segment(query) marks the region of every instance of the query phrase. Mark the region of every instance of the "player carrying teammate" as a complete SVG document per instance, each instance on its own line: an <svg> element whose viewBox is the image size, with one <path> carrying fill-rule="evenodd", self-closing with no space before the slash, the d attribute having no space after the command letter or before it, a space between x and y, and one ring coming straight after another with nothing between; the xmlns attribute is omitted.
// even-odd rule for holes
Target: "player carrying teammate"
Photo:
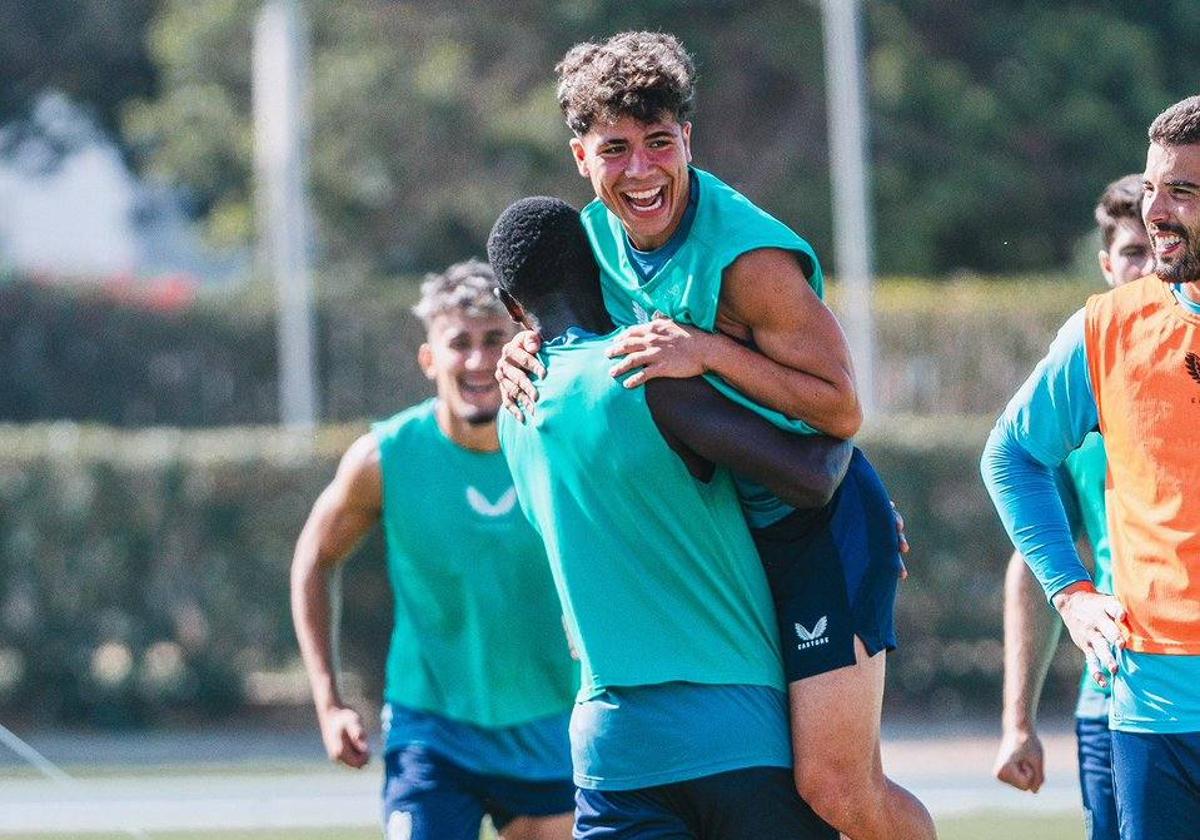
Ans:
<svg viewBox="0 0 1200 840"><path fill-rule="evenodd" d="M625 357L611 371L632 388L656 378L708 375L721 392L786 427L849 438L862 422L848 348L837 321L821 300L824 274L809 243L712 175L689 165L694 91L692 61L674 36L628 31L601 43L575 45L559 64L559 101L574 136L569 143L579 172L591 182L596 198L581 214L601 272L605 306L616 324L630 326L614 344L610 355ZM789 687L795 779L799 792L825 820L856 840L932 838L935 828L923 805L883 774L878 740L886 658L878 654L894 647L893 606L900 564L888 495L868 461L856 452L847 478L832 503L820 512L796 511L753 482L739 480L740 496L771 582ZM508 398L532 407L538 394L521 369L540 373L535 335L526 332L508 346L498 375Z"/></svg>
<svg viewBox="0 0 1200 840"><path fill-rule="evenodd" d="M500 403L493 372L502 345L512 334L512 323L493 295L493 276L487 264L468 260L426 280L415 313L424 321L428 335L418 354L421 367L436 386L437 396L375 425L348 449L332 482L318 498L297 543L292 570L292 611L313 692L323 740L331 760L362 768L370 754L362 719L339 697L331 641L328 577L378 521L383 524L394 603L394 624L386 672L384 814L389 840L477 840L484 812L507 840L565 840L570 837L573 805L567 723L577 685L577 669L570 657L543 546L518 509L512 480L498 446L495 419Z"/></svg>
<svg viewBox="0 0 1200 840"><path fill-rule="evenodd" d="M527 425L501 416L500 437L522 506L544 539L583 671L581 693L570 725L577 786L576 837L582 840L647 840L666 837L705 840L789 840L837 837L796 794L791 780L785 693L768 590L730 476L720 465L733 463L801 507L825 504L849 462L850 445L832 438L787 433L721 395L701 379L657 380L644 389L628 390L608 374L607 350L616 333L601 300L596 265L576 211L554 199L526 199L512 206L497 220L487 248L500 285L538 321L544 338L540 409Z"/></svg>
<svg viewBox="0 0 1200 840"><path fill-rule="evenodd" d="M1167 840L1195 836L1200 822L1200 493L1200 449L1192 432L1200 411L1200 96L1173 104L1151 123L1141 212L1153 247L1156 273L1090 299L1061 329L1049 351L998 420L983 454L982 471L1005 526L1062 618L1074 642L1084 651L1093 679L1113 685L1111 712L1113 778L1122 840ZM1115 596L1100 593L1076 554L1051 473L1097 426L1103 435L1108 460L1107 503Z"/></svg>
<svg viewBox="0 0 1200 840"><path fill-rule="evenodd" d="M1044 780L1044 753L1036 729L1036 712L1042 686L1062 625L1047 607L1041 590L1021 555L1015 551L1008 565L1005 583L1005 681L1003 723L1004 734L995 765L996 778L1017 788L1037 792ZM1079 772L1087 840L1118 840L1117 814L1112 782L1111 737L1108 725L1110 689L1097 685L1085 669L1075 713ZM1100 271L1108 285L1114 288L1147 275L1153 268L1151 246L1141 217L1142 175L1130 174L1108 185L1094 211L1104 248L1099 252ZM1071 521L1080 523L1090 545L1097 590L1111 593L1111 555L1104 499L1107 464L1102 437L1095 431L1089 434L1080 448L1070 454L1058 472L1060 497Z"/></svg>

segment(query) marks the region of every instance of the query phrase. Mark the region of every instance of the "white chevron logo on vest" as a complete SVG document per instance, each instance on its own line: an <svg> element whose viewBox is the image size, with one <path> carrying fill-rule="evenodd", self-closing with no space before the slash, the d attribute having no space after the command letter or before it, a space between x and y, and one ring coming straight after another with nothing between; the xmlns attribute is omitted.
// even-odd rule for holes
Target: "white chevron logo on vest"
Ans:
<svg viewBox="0 0 1200 840"><path fill-rule="evenodd" d="M493 503L482 493L473 486L468 486L466 490L467 499L471 507L479 514L493 518L504 516L511 512L517 500L515 487L511 487Z"/></svg>

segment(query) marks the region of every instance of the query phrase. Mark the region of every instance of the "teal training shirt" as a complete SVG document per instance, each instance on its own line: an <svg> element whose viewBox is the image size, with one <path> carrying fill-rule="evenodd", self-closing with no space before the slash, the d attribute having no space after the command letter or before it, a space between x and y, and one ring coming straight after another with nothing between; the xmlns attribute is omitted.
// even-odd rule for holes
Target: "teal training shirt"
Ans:
<svg viewBox="0 0 1200 840"><path fill-rule="evenodd" d="M656 310L677 321L714 332L724 271L742 254L767 247L797 252L811 267L809 283L819 298L824 294L824 274L812 246L785 225L711 174L693 166L690 170L696 206L688 228L681 227L682 241L671 240L665 247L673 250L669 258L649 279L643 279L629 253L626 233L619 220L597 198L582 210L582 220L598 262L606 306L615 323L624 326L647 321ZM764 527L786 516L792 509L760 485L736 477L745 514L752 527ZM727 397L763 416L781 428L802 433L814 433L811 426L753 402L716 375L705 377Z"/></svg>
<svg viewBox="0 0 1200 840"><path fill-rule="evenodd" d="M1096 431L1088 434L1081 446L1069 455L1064 464L1086 536L1091 546L1094 560L1093 578L1098 591L1112 593L1111 551L1108 536L1105 499L1105 489L1107 474L1107 460L1102 436ZM1076 711L1076 717L1091 718L1107 717L1110 689L1098 686L1085 668L1082 675L1080 693Z"/></svg>
<svg viewBox="0 0 1200 840"><path fill-rule="evenodd" d="M570 657L561 622L561 612L541 541L522 516L503 454L471 451L450 440L438 426L432 398L371 427L380 447L383 488L382 520L386 539L388 570L394 596L394 623L387 665L385 699L391 703L484 727L507 727L570 710L577 685L577 667Z"/></svg>
<svg viewBox="0 0 1200 840"><path fill-rule="evenodd" d="M575 331L547 343L541 353L548 374L538 381L538 411L523 424L504 414L499 418L500 439L523 508L543 538L569 626L582 662L581 701L593 698L610 688L677 682L760 685L783 689L772 604L764 575L728 473L719 469L710 483L697 482L662 437L651 416L642 389L627 390L609 375L605 351L615 333L601 337Z"/></svg>
<svg viewBox="0 0 1200 840"><path fill-rule="evenodd" d="M642 687L614 688L576 706L569 726L575 786L599 790L643 789L753 767L792 767L787 694L776 689L757 685L710 685L674 682Z"/></svg>
<svg viewBox="0 0 1200 840"><path fill-rule="evenodd" d="M582 220L601 269L601 278L606 306L614 322L621 327L645 321L658 309L675 320L714 332L724 270L745 252L774 247L799 253L812 265L810 284L819 297L823 297L824 276L812 247L796 233L711 174L692 166L689 171L698 184L698 205L686 240L678 246L669 260L650 279L643 281L631 262L625 247L626 233L618 218L597 198L582 209Z"/></svg>

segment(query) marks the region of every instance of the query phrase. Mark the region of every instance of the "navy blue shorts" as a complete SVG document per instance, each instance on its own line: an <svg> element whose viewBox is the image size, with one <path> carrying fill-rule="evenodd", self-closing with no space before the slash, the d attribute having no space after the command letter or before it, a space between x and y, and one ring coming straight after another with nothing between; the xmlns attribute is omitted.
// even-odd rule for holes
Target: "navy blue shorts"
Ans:
<svg viewBox="0 0 1200 840"><path fill-rule="evenodd" d="M385 838L408 840L478 840L481 821L487 813L498 830L516 818L522 816L541 817L572 812L575 787L571 780L535 781L474 773L421 746L412 745L387 752L385 759L385 779L383 791Z"/></svg>
<svg viewBox="0 0 1200 840"><path fill-rule="evenodd" d="M1155 734L1112 731L1113 776L1120 826L1120 840L1181 840L1200 837L1200 733Z"/></svg>
<svg viewBox="0 0 1200 840"><path fill-rule="evenodd" d="M787 682L792 682L855 664L854 636L860 637L870 655L896 648L894 605L902 565L891 500L880 478L860 450L855 447L846 476L828 505L817 510L798 510L773 525L752 531L774 600Z"/></svg>
<svg viewBox="0 0 1200 840"><path fill-rule="evenodd" d="M1077 748L1086 840L1119 840L1119 830L1113 782L1112 759L1112 739L1107 718L1076 718Z"/></svg>
<svg viewBox="0 0 1200 840"><path fill-rule="evenodd" d="M581 789L576 793L576 820L574 834L575 840L836 840L838 833L820 820L796 792L791 771L785 768L756 767L717 774L666 785L627 791L604 791Z"/></svg>

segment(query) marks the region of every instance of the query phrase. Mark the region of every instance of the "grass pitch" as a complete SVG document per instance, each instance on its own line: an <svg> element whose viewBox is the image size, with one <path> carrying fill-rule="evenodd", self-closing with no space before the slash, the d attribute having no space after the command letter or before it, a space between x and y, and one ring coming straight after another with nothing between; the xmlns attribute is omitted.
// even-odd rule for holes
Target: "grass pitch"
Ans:
<svg viewBox="0 0 1200 840"><path fill-rule="evenodd" d="M1082 836L1082 820L1077 814L1043 816L1018 816L1007 813L997 812L975 814L938 820L939 840L1012 840L1015 836L1025 840L1058 840ZM152 840L379 840L382 832L378 829L350 828L333 828L316 830L287 830L172 832L154 832L150 834ZM0 840L129 840L129 834L25 834L15 835L0 833ZM491 840L493 834L483 833L480 840Z"/></svg>

